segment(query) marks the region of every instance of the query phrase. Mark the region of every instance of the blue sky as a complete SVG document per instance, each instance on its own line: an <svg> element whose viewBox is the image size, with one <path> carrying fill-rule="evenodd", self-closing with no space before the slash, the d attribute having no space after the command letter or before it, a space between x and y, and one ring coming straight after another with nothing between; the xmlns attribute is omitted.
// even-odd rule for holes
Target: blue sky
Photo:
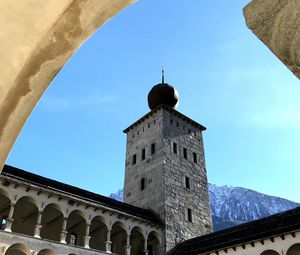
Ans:
<svg viewBox="0 0 300 255"><path fill-rule="evenodd" d="M207 127L204 136L207 168L209 181L219 185L230 185L250 188L264 193L279 196L300 202L300 192L299 188L300 170L299 150L300 142L300 87L297 79L246 27L242 13L242 9L250 0L222 1L207 1L191 0L187 1L173 0L141 0L109 21L101 28L79 49L56 77L31 115L10 154L6 163L23 169L105 195L112 193L123 186L126 136L121 131L149 111L147 104L147 95L152 86L161 81L161 66L165 67L165 81L176 87L180 95L179 111Z"/></svg>

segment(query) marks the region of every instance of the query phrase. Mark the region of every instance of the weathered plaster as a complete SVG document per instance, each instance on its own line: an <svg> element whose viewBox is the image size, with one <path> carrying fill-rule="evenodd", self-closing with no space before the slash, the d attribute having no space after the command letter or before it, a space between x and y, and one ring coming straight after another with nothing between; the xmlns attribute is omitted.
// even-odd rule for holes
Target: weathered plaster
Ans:
<svg viewBox="0 0 300 255"><path fill-rule="evenodd" d="M278 58L300 79L300 0L252 0L244 9L244 14L247 25L259 39L263 41Z"/></svg>
<svg viewBox="0 0 300 255"><path fill-rule="evenodd" d="M136 0L56 0L46 1L26 0L22 1L14 0L7 1L0 1L0 27L1 31L0 38L0 66L1 70L0 83L0 168L1 170L10 150L29 115L38 101L53 79L62 67L80 46L93 32L114 15Z"/></svg>

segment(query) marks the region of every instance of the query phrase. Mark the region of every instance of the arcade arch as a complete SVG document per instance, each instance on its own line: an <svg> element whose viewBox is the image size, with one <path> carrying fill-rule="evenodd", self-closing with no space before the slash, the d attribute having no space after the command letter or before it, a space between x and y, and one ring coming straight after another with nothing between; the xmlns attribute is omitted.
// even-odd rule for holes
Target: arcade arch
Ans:
<svg viewBox="0 0 300 255"><path fill-rule="evenodd" d="M56 204L51 203L53 204L49 204L44 208L41 223L42 226L41 231L41 238L43 239L47 239L56 241L60 241L60 238L64 219L62 211L60 207Z"/></svg>
<svg viewBox="0 0 300 255"><path fill-rule="evenodd" d="M15 232L19 233L33 236L34 235L35 227L36 225L39 212L38 213L38 208L33 198L27 196L23 196L25 197L20 198L17 202L14 209L13 218L12 231Z"/></svg>
<svg viewBox="0 0 300 255"><path fill-rule="evenodd" d="M139 227L134 227L131 231L130 237L131 255L136 255L143 254L145 246L144 242L145 242L144 234L142 229Z"/></svg>
<svg viewBox="0 0 300 255"><path fill-rule="evenodd" d="M40 251L37 255L55 255L57 254L53 251L49 249L44 249Z"/></svg>
<svg viewBox="0 0 300 255"><path fill-rule="evenodd" d="M93 218L91 222L90 231L89 236L90 234L90 248L98 250L103 250L104 252L105 248L106 250L105 243L107 240L107 227L105 223L105 221L101 216L97 216Z"/></svg>
<svg viewBox="0 0 300 255"><path fill-rule="evenodd" d="M30 250L26 245L19 243L15 244L14 244L9 247L4 254L5 255L31 255L31 251Z"/></svg>
<svg viewBox="0 0 300 255"><path fill-rule="evenodd" d="M153 231L151 231L148 235L148 248L147 246L148 251L148 255L152 255L159 254L160 239L157 232Z"/></svg>
<svg viewBox="0 0 300 255"><path fill-rule="evenodd" d="M0 229L3 230L5 229L7 224L7 220L8 218L11 205L11 201L9 197L9 195L5 190L1 189L0 190Z"/></svg>
<svg viewBox="0 0 300 255"><path fill-rule="evenodd" d="M118 221L113 224L111 232L111 243L112 241L111 247L111 251L114 253L121 255L125 255L127 240L127 233L126 228L124 224Z"/></svg>
<svg viewBox="0 0 300 255"><path fill-rule="evenodd" d="M259 255L280 255L280 254L273 250L267 250L263 252Z"/></svg>
<svg viewBox="0 0 300 255"><path fill-rule="evenodd" d="M287 254L288 255L299 255L300 253L300 243L296 243L298 244L295 244L288 249Z"/></svg>
<svg viewBox="0 0 300 255"><path fill-rule="evenodd" d="M75 210L70 213L68 217L67 224L67 243L73 245L82 246L83 248L84 244L84 238L86 230L87 224L86 225L86 220L82 212L78 210Z"/></svg>

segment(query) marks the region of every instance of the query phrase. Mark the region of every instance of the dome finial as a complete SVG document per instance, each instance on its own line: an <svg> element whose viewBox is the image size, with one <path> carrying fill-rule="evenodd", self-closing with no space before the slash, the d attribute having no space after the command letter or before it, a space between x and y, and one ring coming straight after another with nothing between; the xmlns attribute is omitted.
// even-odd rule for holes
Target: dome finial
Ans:
<svg viewBox="0 0 300 255"><path fill-rule="evenodd" d="M164 67L162 67L162 82L152 87L152 88L148 94L148 104L150 109L152 110L159 106L163 104L172 108L175 109L177 108L179 99L179 95L176 89L170 85L164 82Z"/></svg>

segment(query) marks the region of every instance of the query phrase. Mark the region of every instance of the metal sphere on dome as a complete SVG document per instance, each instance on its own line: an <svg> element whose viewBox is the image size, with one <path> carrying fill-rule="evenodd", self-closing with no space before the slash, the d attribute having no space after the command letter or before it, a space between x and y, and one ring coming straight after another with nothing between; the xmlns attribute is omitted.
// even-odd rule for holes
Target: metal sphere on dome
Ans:
<svg viewBox="0 0 300 255"><path fill-rule="evenodd" d="M148 95L148 105L151 110L155 109L157 107L162 104L166 105L174 109L176 109L179 101L179 95L177 90L172 86L164 82L164 70L162 70L162 82L154 86L150 91Z"/></svg>

